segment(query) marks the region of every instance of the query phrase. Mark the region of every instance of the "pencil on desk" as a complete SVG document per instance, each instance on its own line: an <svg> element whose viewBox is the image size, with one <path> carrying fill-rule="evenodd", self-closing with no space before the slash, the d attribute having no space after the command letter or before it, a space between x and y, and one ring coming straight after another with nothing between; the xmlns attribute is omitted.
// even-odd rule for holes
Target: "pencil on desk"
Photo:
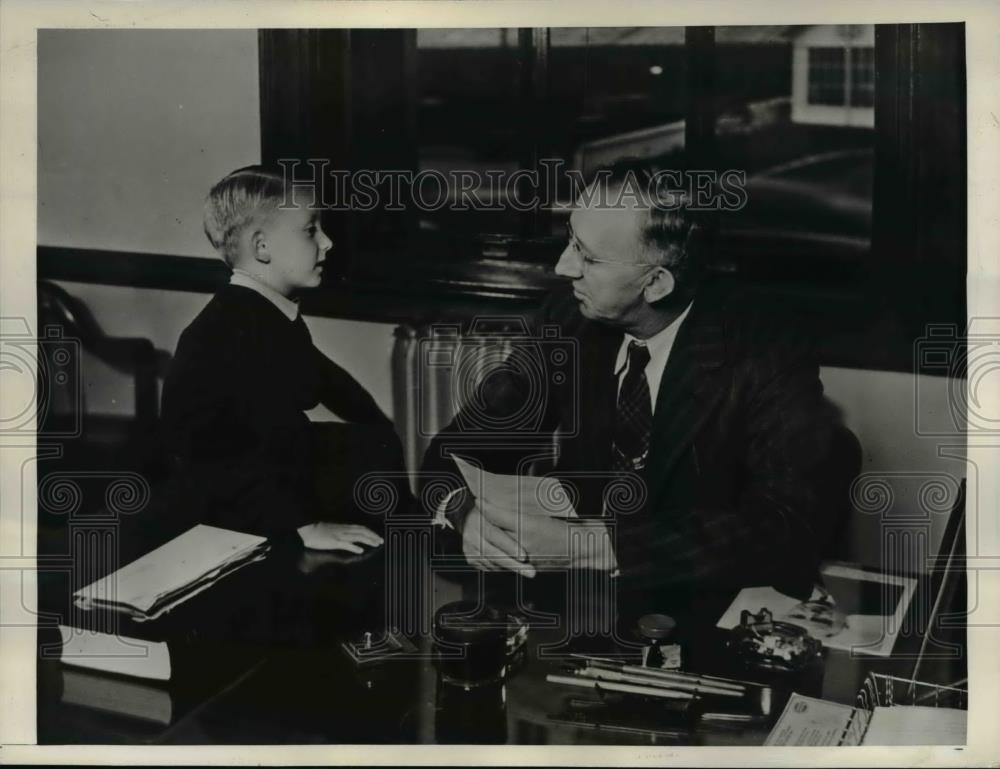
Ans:
<svg viewBox="0 0 1000 769"><path fill-rule="evenodd" d="M639 674L648 674L658 677L672 677L687 680L697 680L707 685L718 686L743 691L748 687L765 688L763 683L708 675L688 673L681 671L673 671L628 664L611 658L574 653L569 655L572 658L584 660L588 666L601 667Z"/></svg>
<svg viewBox="0 0 1000 769"><path fill-rule="evenodd" d="M582 677L600 680L606 680L644 685L666 690L691 692L699 694L708 694L740 698L744 696L744 691L735 689L707 685L687 680L675 680L626 672L622 672L593 667L579 669L577 675Z"/></svg>
<svg viewBox="0 0 1000 769"><path fill-rule="evenodd" d="M587 669L627 674L661 682L704 687L718 694L730 694L734 696L742 696L747 691L743 685L686 673L629 665L617 665L610 663L588 662Z"/></svg>
<svg viewBox="0 0 1000 769"><path fill-rule="evenodd" d="M592 689L638 694L666 699L679 700L693 700L695 695L690 692L684 692L653 686L645 686L594 679L581 676L569 676L553 674L548 674L545 680L551 683L556 683Z"/></svg>

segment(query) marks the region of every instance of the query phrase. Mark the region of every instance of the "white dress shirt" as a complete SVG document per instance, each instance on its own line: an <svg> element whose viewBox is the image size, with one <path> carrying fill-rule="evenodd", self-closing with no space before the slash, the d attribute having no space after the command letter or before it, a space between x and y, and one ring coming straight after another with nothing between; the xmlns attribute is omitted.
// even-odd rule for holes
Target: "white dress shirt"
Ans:
<svg viewBox="0 0 1000 769"><path fill-rule="evenodd" d="M230 284L248 288L258 293L273 303L291 321L295 321L299 314L299 307L297 303L266 285L245 270L238 268L233 268Z"/></svg>
<svg viewBox="0 0 1000 769"><path fill-rule="evenodd" d="M617 357L614 370L618 378L618 384L619 392L626 373L627 365L629 344L634 341L646 346L650 354L650 358L645 369L650 394L652 413L656 411L656 399L663 373L681 325L687 316L692 305L688 304L681 314L666 327L651 337L645 340L638 339L629 334L625 335Z"/></svg>

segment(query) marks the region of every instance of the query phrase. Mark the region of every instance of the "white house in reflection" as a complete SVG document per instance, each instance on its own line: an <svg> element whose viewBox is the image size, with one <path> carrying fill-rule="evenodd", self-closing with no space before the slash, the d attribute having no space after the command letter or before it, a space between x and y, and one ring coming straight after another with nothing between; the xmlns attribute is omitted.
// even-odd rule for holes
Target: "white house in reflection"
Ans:
<svg viewBox="0 0 1000 769"><path fill-rule="evenodd" d="M854 127L874 127L874 25L817 25L803 28L792 28L796 32L793 42L793 79L791 120L796 123Z"/></svg>

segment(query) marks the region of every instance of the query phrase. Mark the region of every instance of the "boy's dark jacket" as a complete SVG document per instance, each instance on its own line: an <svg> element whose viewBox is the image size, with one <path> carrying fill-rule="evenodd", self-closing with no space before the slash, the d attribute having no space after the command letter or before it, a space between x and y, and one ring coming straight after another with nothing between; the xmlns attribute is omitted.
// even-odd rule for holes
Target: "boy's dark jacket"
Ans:
<svg viewBox="0 0 1000 769"><path fill-rule="evenodd" d="M342 499L338 510L321 488L340 484L342 497L350 492L350 479L335 477L348 471L324 461L319 429L303 412L321 403L346 422L363 427L351 434L379 437L391 465L401 465L401 451L391 424L367 391L350 375L315 348L302 317L292 322L267 299L247 288L229 285L218 292L182 335L163 388L161 429L171 471L165 495L171 516L277 538L291 537L299 526L323 519L340 519L351 500Z"/></svg>

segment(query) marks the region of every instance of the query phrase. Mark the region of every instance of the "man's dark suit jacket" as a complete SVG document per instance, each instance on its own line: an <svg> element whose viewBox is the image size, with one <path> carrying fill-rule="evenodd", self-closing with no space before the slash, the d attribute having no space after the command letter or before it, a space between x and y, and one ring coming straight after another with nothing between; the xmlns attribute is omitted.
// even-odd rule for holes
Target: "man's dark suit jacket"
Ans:
<svg viewBox="0 0 1000 769"><path fill-rule="evenodd" d="M264 297L247 288L230 285L218 292L182 335L162 391L162 431L172 470L166 494L172 516L272 537L296 537L295 530L305 524L338 516L351 502L347 497L338 510L323 510L321 484L341 468L322 466L316 428L303 412L321 403L347 422L360 423L366 432L381 435L394 464L402 455L390 422L364 388L342 369L315 348L302 317L293 322Z"/></svg>
<svg viewBox="0 0 1000 769"><path fill-rule="evenodd" d="M740 309L730 297L700 292L679 331L659 385L646 470L643 475L649 502L637 513L617 516L615 538L622 589L649 596L652 606L664 591L697 601L702 593L770 583L794 594L807 595L838 511L829 466L833 423L824 404L817 363L786 325ZM544 383L523 375L531 366L514 365L488 376L472 402L435 438L426 455L424 471L430 475L453 472L448 451L475 457L495 472L515 472L526 455L543 449L553 428L561 431L559 459L553 474L576 486L580 515L602 515L604 493L610 492L611 442L618 388L614 367L623 332L581 317L575 298L560 292L543 309L534 333L550 323L579 350L565 366L545 350L566 344L548 339L539 343L535 366L544 373ZM490 425L502 425L513 416L534 413L526 399L537 397L537 439L530 430L512 430L504 437L489 438Z"/></svg>

